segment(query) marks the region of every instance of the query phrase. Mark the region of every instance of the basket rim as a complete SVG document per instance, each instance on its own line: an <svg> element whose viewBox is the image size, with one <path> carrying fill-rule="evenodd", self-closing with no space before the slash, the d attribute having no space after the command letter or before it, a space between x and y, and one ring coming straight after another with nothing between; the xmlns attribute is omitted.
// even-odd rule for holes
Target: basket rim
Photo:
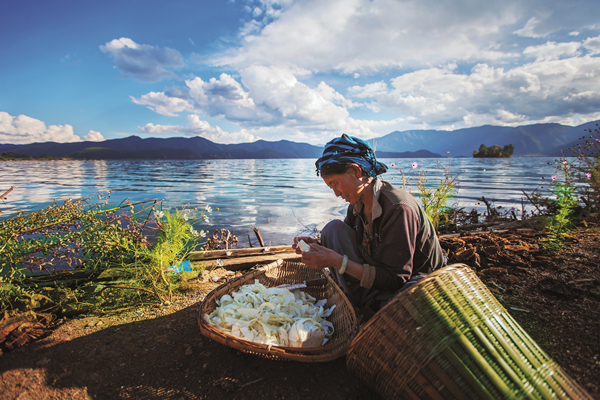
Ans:
<svg viewBox="0 0 600 400"><path fill-rule="evenodd" d="M404 291L400 292L399 296L404 296L409 295L420 289L424 285L428 282L435 280L438 275L447 273L449 271L467 268L470 269L470 267L463 263L455 263L446 266L442 268L436 270L417 282L411 287Z"/></svg>
<svg viewBox="0 0 600 400"><path fill-rule="evenodd" d="M350 312L351 328L347 334L347 338L338 343L330 345L306 347L296 347L269 345L238 338L212 325L207 319L206 310L216 298L218 294L226 288L230 291L238 287L240 282L246 282L254 279L286 264L301 264L280 259L265 266L246 273L230 281L223 283L211 291L202 302L198 314L198 322L201 333L205 336L229 347L248 353L257 353L272 358L309 362L319 362L330 361L345 355L350 347L358 331L358 321L355 310L350 301L329 274L322 273L327 280L326 286L333 285L334 290L340 295L342 300L346 305L346 309Z"/></svg>

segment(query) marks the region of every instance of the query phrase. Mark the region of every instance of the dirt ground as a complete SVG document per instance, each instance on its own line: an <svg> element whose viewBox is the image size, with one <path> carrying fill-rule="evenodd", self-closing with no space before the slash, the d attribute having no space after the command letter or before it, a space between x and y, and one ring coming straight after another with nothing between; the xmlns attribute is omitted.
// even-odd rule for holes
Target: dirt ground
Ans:
<svg viewBox="0 0 600 400"><path fill-rule="evenodd" d="M273 361L246 354L207 339L200 334L197 319L200 302L210 290L234 275L221 270L219 281L199 282L172 304L148 306L112 317L80 317L61 320L42 338L0 355L0 398L5 399L240 399L380 399L377 395L346 369L344 358L324 363L303 363L288 361ZM452 261L465 262L471 266L510 313L532 337L560 366L595 398L600 399L600 236L598 228L590 227L575 231L559 255L549 256L540 249L538 231L522 230L444 238L441 243Z"/></svg>

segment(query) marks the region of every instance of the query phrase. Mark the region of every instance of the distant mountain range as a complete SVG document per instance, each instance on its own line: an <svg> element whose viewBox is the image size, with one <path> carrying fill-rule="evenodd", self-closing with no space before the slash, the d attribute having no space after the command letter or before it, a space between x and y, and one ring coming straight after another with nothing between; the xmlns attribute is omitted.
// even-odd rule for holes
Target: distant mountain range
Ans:
<svg viewBox="0 0 600 400"><path fill-rule="evenodd" d="M57 143L51 142L20 145L0 144L0 153L9 152L27 156L38 157L44 155L54 157L69 157L77 159L262 159L285 158L317 158L321 156L323 147L283 140L275 142L261 140L251 143L229 144L218 144L201 137L185 138L142 138L134 136L124 138L95 142ZM449 152L453 157L462 156L471 157L474 150L482 144L488 146L514 144L514 156L560 156L562 151L568 152L568 148L573 147L581 137L586 135L586 129L594 129L599 120L574 127L557 124L539 124L515 127L486 126L449 131L425 130L395 131L385 136L369 140L374 146L378 157L387 158L438 158L444 156Z"/></svg>
<svg viewBox="0 0 600 400"><path fill-rule="evenodd" d="M573 147L579 139L587 134L586 130L595 128L600 121L594 121L574 127L557 124L538 124L515 127L485 126L449 131L426 130L396 131L374 140L377 151L414 151L418 149L426 149L432 152L444 155L448 152L454 157L459 156L471 157L474 152L482 143L489 147L496 144L502 147L509 144L514 146L513 156L560 156L562 150L568 153L568 149Z"/></svg>

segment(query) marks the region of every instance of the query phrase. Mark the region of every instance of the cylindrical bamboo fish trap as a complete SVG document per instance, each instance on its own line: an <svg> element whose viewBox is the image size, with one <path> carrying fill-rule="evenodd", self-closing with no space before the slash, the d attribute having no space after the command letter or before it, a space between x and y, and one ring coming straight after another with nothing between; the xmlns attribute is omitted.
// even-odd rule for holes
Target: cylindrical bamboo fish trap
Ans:
<svg viewBox="0 0 600 400"><path fill-rule="evenodd" d="M347 356L347 368L386 399L593 399L590 395L561 369L533 340L508 313L472 270L464 264L455 264L436 271L397 296L362 327L352 344Z"/></svg>

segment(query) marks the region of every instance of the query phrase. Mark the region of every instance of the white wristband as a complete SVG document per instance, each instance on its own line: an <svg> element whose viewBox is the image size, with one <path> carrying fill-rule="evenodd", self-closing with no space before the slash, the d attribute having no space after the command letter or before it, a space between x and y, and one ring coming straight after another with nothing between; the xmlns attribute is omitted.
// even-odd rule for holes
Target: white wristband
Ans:
<svg viewBox="0 0 600 400"><path fill-rule="evenodd" d="M342 264L339 270L337 271L341 274L344 274L347 268L347 265L348 259L347 255L343 255L343 259Z"/></svg>

